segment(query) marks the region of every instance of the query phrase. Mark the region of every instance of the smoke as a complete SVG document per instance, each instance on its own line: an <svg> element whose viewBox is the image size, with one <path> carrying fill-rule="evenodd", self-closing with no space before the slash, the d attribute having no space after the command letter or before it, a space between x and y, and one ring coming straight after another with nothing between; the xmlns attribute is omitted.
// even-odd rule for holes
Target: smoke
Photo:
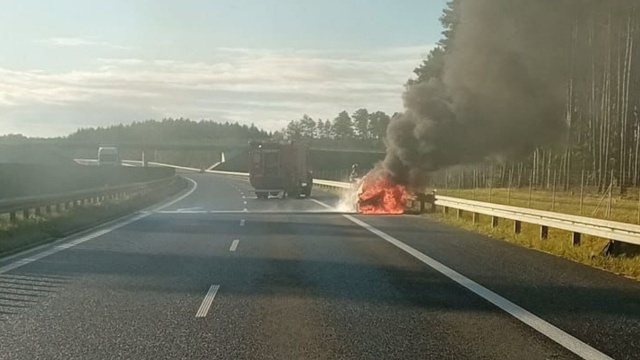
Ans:
<svg viewBox="0 0 640 360"><path fill-rule="evenodd" d="M473 163L496 157L511 158L528 154L537 146L555 143L563 138L566 126L565 103L570 53L572 16L586 2L577 0L461 0L460 5L459 22L446 52L442 80L436 77L408 87L403 97L405 112L392 120L387 130L387 154L382 165L398 183L414 186L422 185L428 172L453 165Z"/></svg>

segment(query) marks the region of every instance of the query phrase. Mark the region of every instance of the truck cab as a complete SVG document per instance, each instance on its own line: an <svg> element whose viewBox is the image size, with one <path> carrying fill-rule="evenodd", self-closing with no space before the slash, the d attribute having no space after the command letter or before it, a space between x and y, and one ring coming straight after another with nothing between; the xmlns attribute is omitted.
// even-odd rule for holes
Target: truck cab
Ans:
<svg viewBox="0 0 640 360"><path fill-rule="evenodd" d="M263 142L253 141L249 143L250 175L250 183L254 187L257 197L265 200L269 195L276 196L299 198L303 196L310 197L313 184L312 174L309 168L308 149L304 145L293 143Z"/></svg>
<svg viewBox="0 0 640 360"><path fill-rule="evenodd" d="M99 165L104 166L117 166L121 165L121 161L118 148L113 146L100 146L98 152L98 161Z"/></svg>

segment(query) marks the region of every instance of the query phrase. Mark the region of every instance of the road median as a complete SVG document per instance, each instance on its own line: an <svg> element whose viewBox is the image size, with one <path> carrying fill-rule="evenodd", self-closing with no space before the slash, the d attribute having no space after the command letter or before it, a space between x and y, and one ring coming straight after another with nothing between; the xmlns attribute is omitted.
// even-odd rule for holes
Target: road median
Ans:
<svg viewBox="0 0 640 360"><path fill-rule="evenodd" d="M20 219L13 222L8 218L0 219L0 258L13 254L44 244L125 216L158 203L165 199L175 195L187 188L188 182L180 177L174 177L156 187L151 191L125 193L118 196L101 198L93 202L62 209L56 211Z"/></svg>

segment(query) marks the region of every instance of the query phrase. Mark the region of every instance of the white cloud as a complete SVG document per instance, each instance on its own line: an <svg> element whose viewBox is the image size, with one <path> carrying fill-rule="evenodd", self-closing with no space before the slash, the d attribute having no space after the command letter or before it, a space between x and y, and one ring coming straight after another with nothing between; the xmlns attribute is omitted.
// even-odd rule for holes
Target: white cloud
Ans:
<svg viewBox="0 0 640 360"><path fill-rule="evenodd" d="M338 112L344 110L351 112L361 107L393 113L402 110L401 97L403 85L431 47L421 46L406 48L376 49L354 51L214 49L208 61L191 62L174 59L104 58L96 59L91 70L62 72L22 71L0 68L0 123L10 124L14 132L16 128L28 135L51 136L70 132L81 126L94 126L169 116L251 123L274 130L305 114L324 119L335 117ZM77 42L75 46L92 46Z"/></svg>
<svg viewBox="0 0 640 360"><path fill-rule="evenodd" d="M84 38L68 37L55 37L53 38L38 40L35 42L39 43L54 47L100 47L121 50L126 50L131 48L124 46L102 41L98 41Z"/></svg>

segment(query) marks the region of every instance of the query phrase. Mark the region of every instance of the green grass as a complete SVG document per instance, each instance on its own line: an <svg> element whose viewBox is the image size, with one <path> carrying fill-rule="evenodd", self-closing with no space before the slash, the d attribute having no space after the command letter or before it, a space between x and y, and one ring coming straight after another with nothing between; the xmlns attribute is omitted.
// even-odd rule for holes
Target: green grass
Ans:
<svg viewBox="0 0 640 360"><path fill-rule="evenodd" d="M492 228L489 216L480 215L478 223L473 224L471 214L467 212L463 213L461 218L457 218L456 211L452 209L448 214L443 214L441 208L437 213L425 215L431 219L480 233L494 238L503 240L529 248L544 252L631 278L640 281L640 252L637 246L621 244L620 250L616 256L606 256L601 252L609 240L583 235L581 241L581 245L573 246L570 236L570 232L550 228L548 239L542 240L539 236L539 226L523 223L520 235L514 233L514 222L506 219L500 219L497 229Z"/></svg>
<svg viewBox="0 0 640 360"><path fill-rule="evenodd" d="M95 226L105 222L110 221L150 206L183 190L188 183L181 179L164 189L144 195L105 201L100 203L91 204L74 208L49 215L37 217L33 216L27 219L20 219L16 224L11 224L5 216L0 220L0 257L28 249L28 248L56 240L69 235L75 232Z"/></svg>

